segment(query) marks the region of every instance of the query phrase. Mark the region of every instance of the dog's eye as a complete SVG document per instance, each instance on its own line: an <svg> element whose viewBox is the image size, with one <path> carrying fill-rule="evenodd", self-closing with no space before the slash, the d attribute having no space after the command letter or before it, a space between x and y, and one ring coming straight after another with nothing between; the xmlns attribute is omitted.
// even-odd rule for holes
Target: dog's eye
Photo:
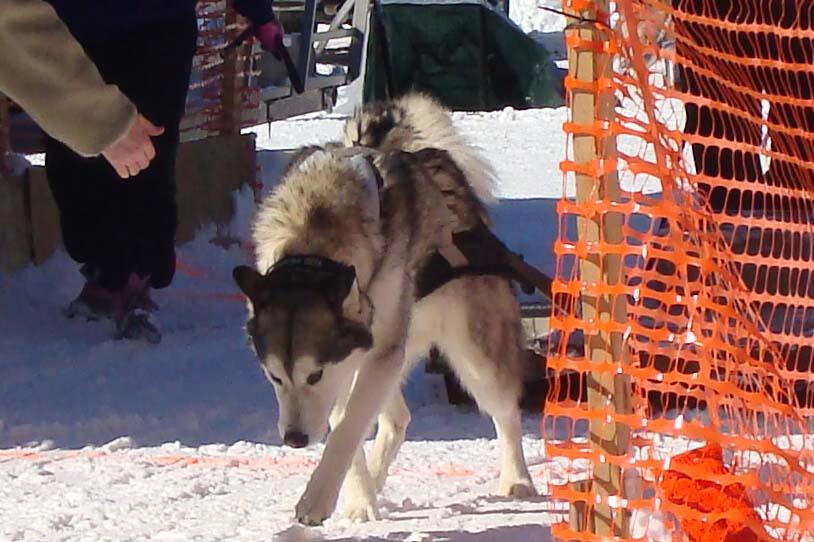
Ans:
<svg viewBox="0 0 814 542"><path fill-rule="evenodd" d="M282 380L273 374L264 367L262 367L264 371L268 378L276 384L278 385L282 385Z"/></svg>
<svg viewBox="0 0 814 542"><path fill-rule="evenodd" d="M312 386L318 383L322 378L323 374L323 370L319 370L310 374L307 379L307 384Z"/></svg>

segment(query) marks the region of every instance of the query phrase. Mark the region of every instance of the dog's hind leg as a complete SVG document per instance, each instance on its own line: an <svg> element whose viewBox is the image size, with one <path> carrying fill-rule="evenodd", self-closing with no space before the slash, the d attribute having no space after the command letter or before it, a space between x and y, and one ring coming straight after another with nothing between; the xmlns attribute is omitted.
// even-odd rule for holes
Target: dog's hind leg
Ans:
<svg viewBox="0 0 814 542"><path fill-rule="evenodd" d="M411 415L400 388L392 395L378 419L378 426L376 438L372 452L368 462L369 471L374 480L377 493L381 492L385 484L389 469L405 439L406 430L411 420ZM433 343L432 321L428 322L426 318L418 318L412 320L405 349L405 364L402 371L402 378L406 377L421 358L427 355Z"/></svg>
<svg viewBox="0 0 814 542"><path fill-rule="evenodd" d="M522 446L522 434L521 415L519 405L519 394L501 385L498 379L472 371L473 366L487 367L494 366L481 352L474 352L470 347L468 352L448 352L449 361L464 386L474 397L480 409L491 416L495 427L500 453L500 467L499 494L519 498L534 496L536 492L527 467Z"/></svg>
<svg viewBox="0 0 814 542"><path fill-rule="evenodd" d="M519 407L491 414L495 427L500 450L500 470L499 491L500 495L522 498L537 495L528 470L522 447L522 432L521 419Z"/></svg>
<svg viewBox="0 0 814 542"><path fill-rule="evenodd" d="M380 493L383 488L391 465L404 441L407 427L411 419L410 413L400 389L391 399L378 419L378 428L375 442L368 464L368 468L375 485L376 492Z"/></svg>
<svg viewBox="0 0 814 542"><path fill-rule="evenodd" d="M480 409L492 416L500 449L500 471L499 492L503 495L521 498L536 494L526 463L522 446L522 425L519 405L525 376L525 366L519 310L515 299L505 282L492 276L457 280L438 291L427 310L443 314L443 326L436 325L445 331L436 337L436 344L446 355L451 366L463 385L474 397Z"/></svg>

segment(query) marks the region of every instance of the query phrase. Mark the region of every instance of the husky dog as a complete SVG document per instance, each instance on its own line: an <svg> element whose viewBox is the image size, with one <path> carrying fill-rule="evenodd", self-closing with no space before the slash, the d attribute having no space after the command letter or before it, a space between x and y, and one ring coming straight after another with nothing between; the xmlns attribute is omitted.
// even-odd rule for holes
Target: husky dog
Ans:
<svg viewBox="0 0 814 542"><path fill-rule="evenodd" d="M389 468L403 442L410 415L400 390L401 380L433 346L444 352L464 386L472 393L481 409L493 417L500 448L500 494L524 498L535 493L522 450L519 402L524 380L524 344L518 305L509 279L487 272L455 272L472 263L472 247L460 249L452 240L460 233L485 228L489 218L483 202L490 198L494 175L488 163L455 132L448 112L429 97L410 95L397 101L365 107L347 123L344 144L303 148L290 164L277 189L262 203L253 225L257 269L242 266L235 269L234 278L249 300L250 317L246 326L263 371L274 387L280 410L278 428L287 446L302 447L321 441L330 429L323 455L296 507L296 519L305 524L320 524L333 513L342 489L345 516L358 520L378 519L377 494L383 488ZM360 446L378 417L378 431L369 461Z"/></svg>

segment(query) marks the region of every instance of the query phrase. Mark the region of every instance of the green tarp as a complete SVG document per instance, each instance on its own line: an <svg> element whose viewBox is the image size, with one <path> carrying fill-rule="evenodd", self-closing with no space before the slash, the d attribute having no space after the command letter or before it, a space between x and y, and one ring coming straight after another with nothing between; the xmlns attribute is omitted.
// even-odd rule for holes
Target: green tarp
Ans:
<svg viewBox="0 0 814 542"><path fill-rule="evenodd" d="M370 24L364 87L364 103L399 96L410 90L429 92L451 109L468 111L501 109L508 106L520 109L535 107L557 107L563 105L561 82L548 52L528 36L502 13L484 0L377 0Z"/></svg>

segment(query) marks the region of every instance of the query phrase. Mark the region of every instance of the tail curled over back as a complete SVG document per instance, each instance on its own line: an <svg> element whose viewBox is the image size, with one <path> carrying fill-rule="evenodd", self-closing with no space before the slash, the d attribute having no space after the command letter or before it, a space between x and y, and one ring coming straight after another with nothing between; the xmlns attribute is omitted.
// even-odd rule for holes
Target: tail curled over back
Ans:
<svg viewBox="0 0 814 542"><path fill-rule="evenodd" d="M345 125L344 144L349 147L358 146L374 148L385 152L401 150L414 153L429 148L441 149L447 152L462 172L478 198L485 204L495 200L496 175L492 166L482 155L480 149L466 141L453 125L449 111L434 99L424 94L412 93L392 101L374 103L359 109Z"/></svg>

